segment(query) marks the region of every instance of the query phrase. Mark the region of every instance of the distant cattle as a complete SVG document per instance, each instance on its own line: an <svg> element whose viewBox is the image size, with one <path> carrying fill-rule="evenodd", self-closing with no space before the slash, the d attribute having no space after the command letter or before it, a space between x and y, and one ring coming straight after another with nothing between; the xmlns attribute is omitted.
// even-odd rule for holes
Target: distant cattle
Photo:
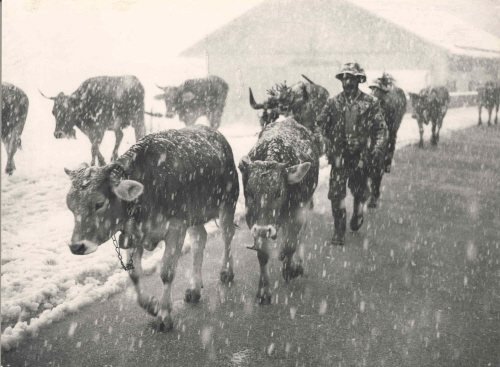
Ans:
<svg viewBox="0 0 500 367"><path fill-rule="evenodd" d="M271 252L270 239L276 239L279 230L282 229L283 245L279 258L283 261L283 276L287 281L303 273L301 251L296 252L299 241L299 236L306 224L308 213L312 207L312 198L318 182L319 162L319 150L310 131L289 117L287 120L272 122L260 132L258 140L247 156L243 157L239 165L242 176L246 208L246 221L254 238L254 245L260 265L260 273L257 297L261 303L270 303L271 297L268 263Z"/></svg>
<svg viewBox="0 0 500 367"><path fill-rule="evenodd" d="M481 114L483 105L488 112L488 126L491 126L491 117L494 106L495 108L496 106L495 124L499 123L498 122L498 113L500 101L500 85L490 81L490 82L485 83L485 85L478 88L478 108L479 112L478 125L482 124Z"/></svg>
<svg viewBox="0 0 500 367"><path fill-rule="evenodd" d="M389 134L384 163L382 170L377 169L373 170L371 177L372 181L372 188L371 197L367 207L373 208L377 206L377 201L380 195L380 188L383 172L390 172L397 139L397 133L406 110L407 101L404 91L396 86L394 78L387 73L383 73L382 77L377 79L369 86L372 90L372 94L379 100L382 108L388 129Z"/></svg>
<svg viewBox="0 0 500 367"><path fill-rule="evenodd" d="M27 95L19 88L11 84L3 82L2 85L2 128L1 137L7 152L7 162L5 170L7 174L11 175L15 169L14 156L18 148L21 147L21 135L23 131L27 116L29 107L29 101Z"/></svg>
<svg viewBox="0 0 500 367"><path fill-rule="evenodd" d="M99 150L100 145L107 130L115 131L116 141L111 160L115 161L118 156L118 151L123 135L122 129L130 125L134 127L136 140L140 139L145 135L144 114L144 88L138 79L134 76L124 76L118 77L100 76L85 80L72 95L66 95L61 92L55 97L45 97L54 101L54 106L52 112L56 120L56 125L54 136L58 139L75 137L75 126L88 136L92 146L91 150L92 156L91 165L95 165L96 156L100 166L105 165L105 160Z"/></svg>
<svg viewBox="0 0 500 367"><path fill-rule="evenodd" d="M72 186L67 196L67 203L75 218L75 226L69 247L72 253L82 255L96 251L99 245L109 240L117 231L121 231L119 246L128 250L128 255L132 257L134 269L128 273L136 288L139 305L154 316L158 316L158 326L162 329L172 329L172 286L186 233L188 227L194 239L192 284L184 296L187 302L196 302L201 298L202 278L202 263L207 234L203 224L218 217L225 246L220 275L221 281L228 282L233 279L233 260L230 246L235 231L234 214L239 192L238 177L231 148L226 140L220 133L206 126L198 125L178 130L172 130L148 135L132 147L115 162L103 167L89 167L85 165L74 171L66 170L72 181ZM161 240L166 242L160 273L164 285L161 300L146 295L140 282L142 274L141 260L144 249L153 251Z"/></svg>
<svg viewBox="0 0 500 367"><path fill-rule="evenodd" d="M221 119L225 105L228 92L228 85L222 78L215 76L210 76L206 78L187 80L179 86L159 87L165 93L155 96L155 99L164 100L166 105L166 118L172 118L178 115L180 121L185 123L187 126L194 125L199 117L206 116L211 127L218 129L221 123Z"/></svg>
<svg viewBox="0 0 500 367"><path fill-rule="evenodd" d="M419 147L424 147L423 134L424 130L423 125L432 122L432 132L431 145L437 145L439 138L439 132L442 126L443 120L446 114L450 100L449 92L445 87L441 86L429 87L422 89L419 94L409 93L412 104L413 112L412 117L416 119L418 123L420 136Z"/></svg>

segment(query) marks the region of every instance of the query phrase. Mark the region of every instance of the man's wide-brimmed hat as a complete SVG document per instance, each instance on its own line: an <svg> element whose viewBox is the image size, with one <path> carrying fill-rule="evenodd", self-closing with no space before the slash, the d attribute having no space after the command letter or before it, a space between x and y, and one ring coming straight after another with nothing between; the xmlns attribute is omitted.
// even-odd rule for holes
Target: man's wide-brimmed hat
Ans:
<svg viewBox="0 0 500 367"><path fill-rule="evenodd" d="M358 63L348 63L344 65L342 69L336 76L337 79L342 80L344 76L344 74L349 74L354 75L358 77L360 83L364 83L366 80L366 75L364 69L362 69Z"/></svg>

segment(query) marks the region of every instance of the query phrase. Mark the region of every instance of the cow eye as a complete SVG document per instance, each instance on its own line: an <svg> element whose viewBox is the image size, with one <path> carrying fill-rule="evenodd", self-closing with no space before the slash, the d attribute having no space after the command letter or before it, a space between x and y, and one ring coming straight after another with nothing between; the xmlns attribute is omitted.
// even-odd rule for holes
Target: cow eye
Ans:
<svg viewBox="0 0 500 367"><path fill-rule="evenodd" d="M103 207L105 203L105 201L100 201L102 202L96 202L95 205L95 211L97 211Z"/></svg>

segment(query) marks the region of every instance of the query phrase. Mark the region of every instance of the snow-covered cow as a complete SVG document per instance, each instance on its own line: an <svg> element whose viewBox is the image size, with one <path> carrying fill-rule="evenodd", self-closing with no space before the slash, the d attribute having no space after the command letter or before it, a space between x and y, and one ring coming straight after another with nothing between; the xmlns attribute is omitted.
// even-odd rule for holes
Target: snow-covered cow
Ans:
<svg viewBox="0 0 500 367"><path fill-rule="evenodd" d="M287 281L303 273L301 251L296 252L300 234L307 222L308 214L312 207L312 198L318 182L319 164L319 150L310 131L291 118L282 121L277 121L269 124L261 131L257 142L247 156L243 157L239 165L242 175L246 207L246 220L254 239L254 248L257 252L260 265L260 273L257 297L261 303L270 303L271 297L268 264L270 253L270 239L276 239L278 230L282 228L283 244L280 257L283 262L283 276Z"/></svg>
<svg viewBox="0 0 500 367"><path fill-rule="evenodd" d="M179 86L158 87L165 93L155 96L156 100L164 100L166 105L166 118L172 118L178 115L180 121L185 123L188 126L195 124L198 118L202 116L206 116L211 127L218 129L220 125L222 115L225 105L228 92L228 85L222 78L213 75L206 78L194 79L187 80Z"/></svg>
<svg viewBox="0 0 500 367"><path fill-rule="evenodd" d="M56 139L75 137L75 126L88 136L92 145L91 149L92 157L91 165L94 165L96 157L100 166L105 165L105 160L99 150L100 145L107 130L115 131L116 141L111 160L115 161L118 156L118 151L123 135L122 129L132 125L135 130L136 142L145 135L144 114L144 88L138 79L134 76L122 76L118 77L101 76L88 79L82 83L76 91L69 96L61 92L55 97L47 97L40 92L45 97L55 101L52 112L56 120L56 126L54 134Z"/></svg>
<svg viewBox="0 0 500 367"><path fill-rule="evenodd" d="M27 117L29 105L29 101L27 95L19 88L11 84L3 82L2 85L2 128L1 137L7 152L7 162L5 170L7 174L11 175L16 168L13 158L17 150L21 145L21 137Z"/></svg>
<svg viewBox="0 0 500 367"><path fill-rule="evenodd" d="M130 271L129 275L136 288L139 304L153 316L157 316L160 329L170 329L173 325L171 314L172 306L171 289L186 233L188 227L195 241L193 256L193 277L191 287L186 292L185 299L189 302L197 302L201 296L202 281L201 268L207 234L203 224L218 217L225 246L220 277L224 283L233 280L233 261L230 248L235 229L234 214L239 191L238 177L231 148L225 138L212 128L198 125L179 130L172 130L148 135L133 146L115 162L103 167L92 167L84 166L74 171L66 170L72 181L72 186L67 196L67 205L74 215L75 225L69 248L73 254L84 255L96 251L99 245L109 240L118 231L122 231L119 240L120 247L128 249L128 256L132 257L134 269ZM161 240L166 242L160 275L164 285L163 294L160 301L153 297L146 296L139 281L142 274L141 259L144 249L153 251Z"/></svg>

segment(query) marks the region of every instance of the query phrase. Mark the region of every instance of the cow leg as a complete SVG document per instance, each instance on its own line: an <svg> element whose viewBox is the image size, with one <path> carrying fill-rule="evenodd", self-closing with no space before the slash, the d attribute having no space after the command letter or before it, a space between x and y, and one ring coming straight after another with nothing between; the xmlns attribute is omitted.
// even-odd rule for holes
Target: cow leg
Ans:
<svg viewBox="0 0 500 367"><path fill-rule="evenodd" d="M100 145L104 136L104 131L98 131L94 134L89 135L89 139L91 142L91 151L92 155L91 166L94 166L96 157L97 157L99 166L103 166L106 164L105 161L104 157L102 155L99 150Z"/></svg>
<svg viewBox="0 0 500 367"><path fill-rule="evenodd" d="M127 262L129 262L131 254L133 254L132 257L134 269L129 272L129 276L134 285L136 291L138 304L150 314L156 316L158 312L159 308L159 304L158 300L154 297L148 296L144 293L140 280L143 274L142 263L142 256L144 250L142 246L138 246L134 249L130 249L126 250L127 256Z"/></svg>
<svg viewBox="0 0 500 367"><path fill-rule="evenodd" d="M220 127L221 121L222 113L218 111L217 111L213 113L210 113L209 117L210 125L212 128L217 129Z"/></svg>
<svg viewBox="0 0 500 367"><path fill-rule="evenodd" d="M144 108L143 108L136 114L136 118L132 121L132 125L134 129L135 134L136 142L143 138L146 134L146 131L144 117Z"/></svg>
<svg viewBox="0 0 500 367"><path fill-rule="evenodd" d="M207 239L207 233L205 228L203 224L201 224L190 228L190 236L196 240L193 246L193 273L191 281L191 287L185 291L185 302L198 302L201 297L201 288L203 288L202 274L202 270L203 256L206 243Z"/></svg>
<svg viewBox="0 0 500 367"><path fill-rule="evenodd" d="M492 106L488 108L488 126L491 126L491 117L493 109L493 106Z"/></svg>
<svg viewBox="0 0 500 367"><path fill-rule="evenodd" d="M500 105L500 103L497 103L496 106L496 111L495 120L495 124L498 124L498 112Z"/></svg>
<svg viewBox="0 0 500 367"><path fill-rule="evenodd" d="M224 250L221 263L220 279L223 283L227 283L231 282L234 278L233 265L233 258L232 254L231 245L232 240L235 233L234 214L235 210L235 203L233 204L225 204L222 208L219 217L220 226L221 226L224 244Z"/></svg>
<svg viewBox="0 0 500 367"><path fill-rule="evenodd" d="M118 150L122 140L124 134L120 127L119 128L114 130L115 132L115 138L116 136L115 145L112 154L111 161L114 162L118 157Z"/></svg>
<svg viewBox="0 0 500 367"><path fill-rule="evenodd" d="M258 291L256 297L259 301L260 304L271 304L271 294L269 284L270 285L268 264L270 256L270 252L269 239L260 237L259 237L254 240L254 246L257 250L257 254L259 262L260 268L260 274L258 286Z"/></svg>
<svg viewBox="0 0 500 367"><path fill-rule="evenodd" d="M297 247L301 231L306 227L307 220L301 218L301 214L306 214L306 218L308 215L305 213L300 213L295 219L283 227L283 248L281 254L281 259L283 263L282 275L286 282L287 282L303 274L303 268L302 266L303 260L300 253L296 254ZM299 212L305 211L309 211L309 204L306 208L301 208Z"/></svg>
<svg viewBox="0 0 500 367"><path fill-rule="evenodd" d="M478 121L478 125L479 127L482 123L481 116L482 108L482 104L480 103L478 107L479 114Z"/></svg>
<svg viewBox="0 0 500 367"><path fill-rule="evenodd" d="M176 268L179 257L180 257L187 229L185 224L181 220L173 219L169 222L168 231L165 240L165 247L160 274L163 284L163 291L159 306L159 310L157 320L158 329L167 331L173 329L173 321L171 316L172 308L172 283L175 277Z"/></svg>
<svg viewBox="0 0 500 367"><path fill-rule="evenodd" d="M420 135L419 148L423 148L424 147L424 143L423 139L424 129L423 124L422 122L418 122L419 132Z"/></svg>
<svg viewBox="0 0 500 367"><path fill-rule="evenodd" d="M432 124L432 129L431 144L433 145L437 145L438 139L436 135L436 129L437 121L436 123L433 119Z"/></svg>
<svg viewBox="0 0 500 367"><path fill-rule="evenodd" d="M8 157L6 166L5 171L7 174L12 175L14 170L16 169L13 157L17 150L19 144L20 138L19 140L18 135L14 129L8 137L8 138L4 140L4 144L7 152L7 157Z"/></svg>

